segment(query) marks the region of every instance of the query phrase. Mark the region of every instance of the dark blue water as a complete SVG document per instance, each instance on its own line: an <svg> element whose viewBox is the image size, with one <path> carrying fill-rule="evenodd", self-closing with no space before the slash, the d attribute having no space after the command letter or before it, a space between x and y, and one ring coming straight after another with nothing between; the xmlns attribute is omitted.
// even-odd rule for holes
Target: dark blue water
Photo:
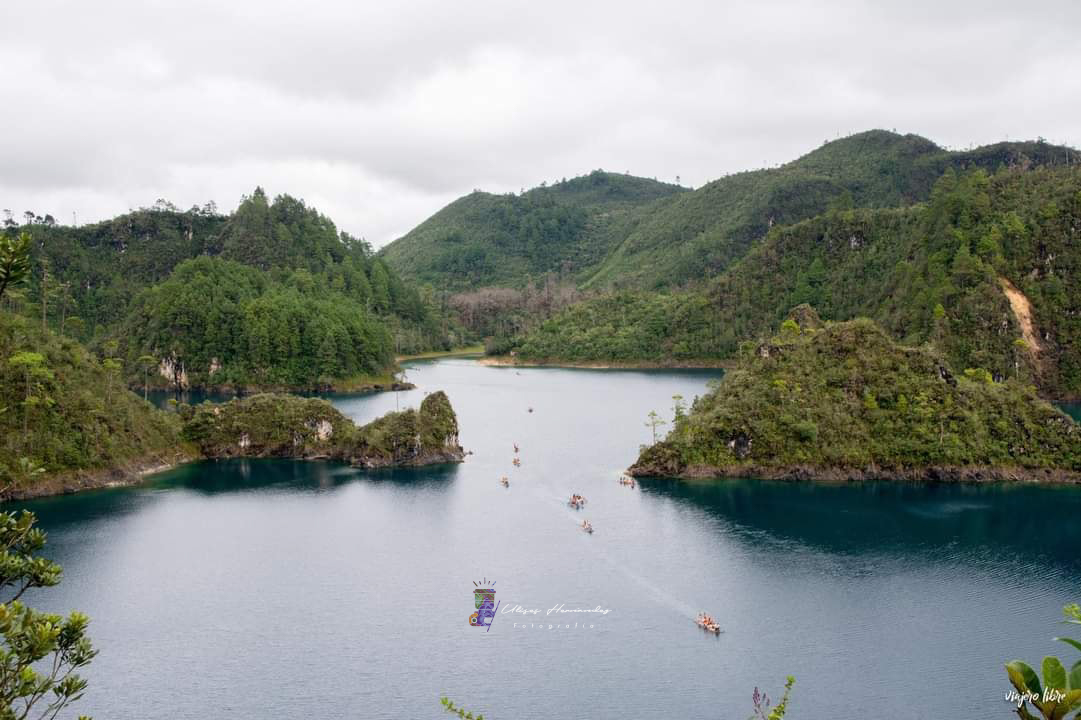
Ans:
<svg viewBox="0 0 1081 720"><path fill-rule="evenodd" d="M703 484L652 481L632 491L616 481L649 436L645 415L654 408L670 418L671 395L703 393L711 373L487 368L465 359L413 365L414 392L340 398L339 407L359 421L420 400L426 390L446 389L459 414L463 444L476 453L460 466L369 474L327 463L244 461L192 465L158 476L144 486L31 502L49 532L49 553L67 569L64 584L32 598L40 607L88 611L100 655L89 669L90 689L78 710L103 718L441 718L440 695L494 718L747 718L755 685L777 694L786 674L796 675L791 718L1007 717L1005 662L1018 657L1036 665L1046 653L1076 661L1068 647L1049 638L1062 632L1061 606L1081 598L1081 492L1073 488L887 485L825 486L738 481ZM492 579L501 605L540 609L539 617L499 613L489 631L468 626L475 582ZM727 631L717 639L702 633L691 620L701 609L711 612ZM572 491L587 496L586 510L575 512L563 503ZM545 615L556 605L610 612ZM513 442L521 446L522 467L512 467ZM577 528L584 517L597 529L591 537Z"/></svg>

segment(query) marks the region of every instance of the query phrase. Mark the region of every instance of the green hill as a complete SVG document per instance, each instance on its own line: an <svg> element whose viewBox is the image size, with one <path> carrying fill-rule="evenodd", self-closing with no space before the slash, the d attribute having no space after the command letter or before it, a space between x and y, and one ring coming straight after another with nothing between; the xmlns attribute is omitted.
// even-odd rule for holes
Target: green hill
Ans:
<svg viewBox="0 0 1081 720"><path fill-rule="evenodd" d="M270 201L259 187L231 215L221 215L212 207L181 211L165 202L105 222L81 227L58 226L48 217L19 228L10 223L7 232L27 231L33 236L33 271L30 284L11 293L10 307L41 318L57 332L81 340L93 349L125 359L125 377L133 383L145 380L144 356L184 366L192 383L207 383L212 365L220 370L213 383L303 388L342 383L362 375L386 379L395 354L447 349L465 339L429 293L406 281L372 254L369 244L338 230L331 220L299 200L283 194Z"/></svg>
<svg viewBox="0 0 1081 720"><path fill-rule="evenodd" d="M400 239L388 245L380 254L399 274L424 282L457 290L492 285L522 286L530 279L552 271L576 277L601 262L636 220L635 211L660 199L682 193L684 188L651 180L599 171L520 194L495 195L478 191L454 201Z"/></svg>
<svg viewBox="0 0 1081 720"><path fill-rule="evenodd" d="M929 346L910 347L897 344L870 320L860 319L823 327L809 308L783 324L780 335L757 346L710 394L696 400L689 413L678 412L668 438L644 450L630 472L640 476L735 476L802 479L1050 480L1081 482L1081 427L1039 398L1033 389L1015 382L997 383L985 372L954 373L945 359Z"/></svg>
<svg viewBox="0 0 1081 720"><path fill-rule="evenodd" d="M876 320L896 338L911 343L933 341L960 367L983 367L998 377L1018 377L1036 382L1051 396L1081 397L1081 247L1076 240L1081 229L1081 165L1004 169L990 176L978 169L959 176L950 169L935 186L928 203L904 209L837 209L789 226L777 226L718 278L694 291L668 294L626 291L590 300L565 310L526 335L517 345L521 357L536 360L602 360L668 362L737 357L741 340L767 334L794 304L811 303L829 320L840 321L866 315ZM1013 296L1028 301L1031 326L1025 328L1004 291L1004 286L1020 291Z"/></svg>
<svg viewBox="0 0 1081 720"><path fill-rule="evenodd" d="M81 486L80 476L93 471L161 464L179 453L179 424L176 417L157 410L124 387L116 364L101 362L77 342L41 329L40 323L0 311L0 437L0 499L19 494L44 482L56 492Z"/></svg>
<svg viewBox="0 0 1081 720"><path fill-rule="evenodd" d="M490 285L520 286L546 272L557 272L591 290L675 288L721 274L774 225L792 224L835 208L880 208L905 206L928 199L933 185L946 169L1026 167L1064 160L1066 149L1040 142L996 144L964 152L948 152L923 137L873 130L830 142L800 158L777 168L741 172L721 178L692 191L639 178L600 172L516 195L498 196L477 192L459 199L380 252L400 274L460 291Z"/></svg>
<svg viewBox="0 0 1081 720"><path fill-rule="evenodd" d="M833 207L883 208L904 206L927 199L935 182L947 168L966 169L979 166L992 171L1001 166L1029 166L1064 160L1065 149L1042 143L1002 143L967 152L949 152L922 137L875 130L832 141L804 156L778 168L743 172L725 177L658 205L630 232L585 283L586 287L600 288L619 287L656 288L675 287L719 274L746 253L753 243L775 225L791 224L820 214Z"/></svg>
<svg viewBox="0 0 1081 720"><path fill-rule="evenodd" d="M280 278L296 270L310 273L314 282L345 293L376 314L393 333L402 353L445 348L448 339L444 319L419 290L373 256L369 244L337 229L331 220L302 201L285 194L270 200L259 187L229 215L220 215L213 206L182 211L164 202L100 223L79 227L63 226L42 220L10 231L26 230L33 235L35 274L24 295L31 312L40 315L43 296L49 324L94 345L113 332L128 313L130 303L142 291L165 280L184 261L207 256L231 260Z"/></svg>

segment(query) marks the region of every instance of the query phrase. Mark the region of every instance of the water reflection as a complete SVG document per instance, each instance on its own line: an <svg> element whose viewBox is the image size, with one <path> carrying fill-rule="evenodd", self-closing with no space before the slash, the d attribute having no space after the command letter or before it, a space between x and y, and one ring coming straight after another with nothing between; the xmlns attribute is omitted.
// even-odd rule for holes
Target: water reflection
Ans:
<svg viewBox="0 0 1081 720"><path fill-rule="evenodd" d="M996 484L990 485L865 483L841 485L734 480L706 483L648 480L641 483L642 493L696 507L723 521L739 535L752 536L757 544L764 536L773 541L792 542L837 554L885 553L923 556L930 561L946 553L972 560L1012 556L1019 561L1050 561L1061 567L1081 568L1081 524L1063 521L1081 512L1081 494L1076 488Z"/></svg>

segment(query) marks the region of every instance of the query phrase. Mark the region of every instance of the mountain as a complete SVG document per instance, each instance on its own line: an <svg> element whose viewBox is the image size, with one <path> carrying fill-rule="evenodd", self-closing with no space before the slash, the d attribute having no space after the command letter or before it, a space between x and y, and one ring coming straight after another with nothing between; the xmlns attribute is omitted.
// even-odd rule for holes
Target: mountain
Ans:
<svg viewBox="0 0 1081 720"><path fill-rule="evenodd" d="M380 253L399 273L458 290L491 285L520 286L544 272L562 272L588 290L676 288L721 274L774 225L794 223L820 214L833 207L900 207L927 200L935 182L946 169L1026 167L1063 160L1067 149L1040 142L1001 143L963 152L947 151L920 136L873 130L831 142L781 167L730 174L692 191L637 178L598 172L546 188L536 188L520 196L497 196L478 192L455 201Z"/></svg>
<svg viewBox="0 0 1081 720"><path fill-rule="evenodd" d="M665 440L644 449L630 472L639 476L732 476L795 479L855 480L872 479L935 480L1048 480L1081 482L1081 428L1020 382L995 382L985 370L956 373L934 348L905 346L892 341L886 332L865 318L823 327L807 305L799 314L783 322L780 335L758 345L710 394L696 400L688 413L678 408L672 431Z"/></svg>
<svg viewBox="0 0 1081 720"><path fill-rule="evenodd" d="M740 355L740 341L768 333L794 304L811 303L829 320L841 321L864 315L876 320L897 339L912 344L934 342L958 368L981 367L999 378L1011 377L1033 382L1053 397L1081 397L1081 165L1025 166L1018 164L990 175L979 168L959 174L949 169L935 185L928 203L897 209L835 209L792 225L777 225L743 257L717 278L686 293L627 291L597 297L566 309L521 338L516 349L522 358L536 360L687 362L696 358L732 358Z"/></svg>
<svg viewBox="0 0 1081 720"><path fill-rule="evenodd" d="M461 290L493 285L520 286L551 271L576 278L602 261L637 221L636 211L659 200L686 192L682 187L642 178L599 171L518 194L497 195L476 191L452 203L382 250L379 255L398 273L439 288Z"/></svg>
<svg viewBox="0 0 1081 720"><path fill-rule="evenodd" d="M927 199L936 180L949 168L963 169L1046 164L1065 157L1065 149L1043 143L1002 143L964 152L946 151L923 137L873 130L828 143L798 159L777 168L743 172L721 178L652 208L585 282L586 288L630 287L648 289L675 287L720 274L748 251L752 244L773 226L791 224L820 214L833 207L885 208L906 206Z"/></svg>

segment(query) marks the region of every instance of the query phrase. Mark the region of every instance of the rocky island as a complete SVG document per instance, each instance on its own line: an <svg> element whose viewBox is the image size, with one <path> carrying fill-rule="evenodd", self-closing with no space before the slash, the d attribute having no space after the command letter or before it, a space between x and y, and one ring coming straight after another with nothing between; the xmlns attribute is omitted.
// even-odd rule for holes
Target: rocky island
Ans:
<svg viewBox="0 0 1081 720"><path fill-rule="evenodd" d="M271 457L336 460L362 467L418 466L463 461L464 453L458 442L458 426L455 413L445 393L439 390L426 396L419 408L390 413L359 427L325 400L277 394L262 394L237 399L218 405L207 403L181 409L183 438L194 445L204 458Z"/></svg>
<svg viewBox="0 0 1081 720"><path fill-rule="evenodd" d="M988 372L974 367L956 373L932 346L909 347L894 342L882 329L867 319L824 325L806 305L785 321L778 336L747 349L739 369L729 372L712 392L696 400L688 413L678 411L669 437L644 449L628 473L641 477L748 477L837 481L880 479L942 481L1026 481L1081 482L1081 427L1037 395L1035 389L1012 379L997 383Z"/></svg>

